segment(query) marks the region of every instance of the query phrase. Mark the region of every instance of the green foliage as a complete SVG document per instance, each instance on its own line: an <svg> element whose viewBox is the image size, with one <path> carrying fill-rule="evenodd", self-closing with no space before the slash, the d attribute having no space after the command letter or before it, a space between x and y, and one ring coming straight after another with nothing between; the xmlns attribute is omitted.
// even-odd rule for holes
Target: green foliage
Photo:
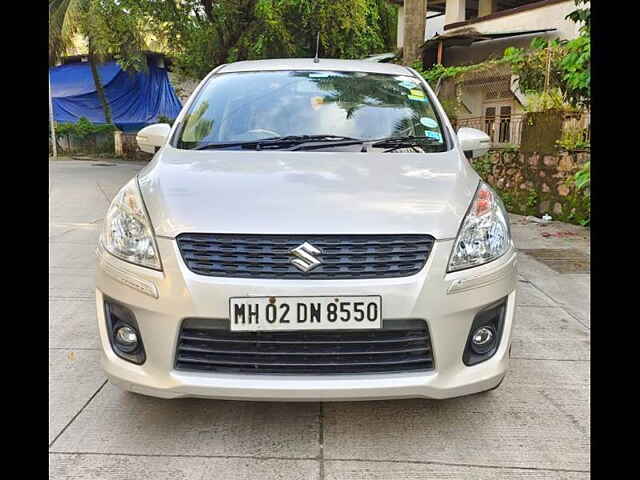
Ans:
<svg viewBox="0 0 640 480"><path fill-rule="evenodd" d="M116 129L112 124L97 124L91 123L86 117L80 117L76 123L60 123L56 125L56 136L59 138L65 136L71 136L80 139L86 139L93 135L112 132Z"/></svg>
<svg viewBox="0 0 640 480"><path fill-rule="evenodd" d="M589 148L590 143L587 139L585 129L579 127L571 126L564 129L561 138L557 142L558 145L565 150L571 151Z"/></svg>
<svg viewBox="0 0 640 480"><path fill-rule="evenodd" d="M111 57L126 71L147 71L148 66L143 51L147 48L144 39L145 29L139 19L126 13L115 0L92 0L89 13L92 18L90 24L93 46L102 58Z"/></svg>
<svg viewBox="0 0 640 480"><path fill-rule="evenodd" d="M320 31L320 56L331 58L357 58L394 49L397 14L397 8L385 0L221 0L183 0L179 2L151 0L119 0L119 5L141 21L146 27L165 47L167 53L174 58L176 70L185 76L200 79L218 65L239 60L284 57L313 57L315 53L316 35Z"/></svg>
<svg viewBox="0 0 640 480"><path fill-rule="evenodd" d="M563 214L557 219L584 226L588 226L590 223L590 218L591 210L590 197L588 191L583 192L578 189L573 194L566 198L565 203L565 210L568 212Z"/></svg>
<svg viewBox="0 0 640 480"><path fill-rule="evenodd" d="M523 94L540 93L549 88L554 89L563 87L563 74L560 62L564 54L563 42L556 40L549 41L539 38L534 38L531 43L529 49L510 47L505 50L503 59L511 65L512 72L518 76L518 85Z"/></svg>
<svg viewBox="0 0 640 480"><path fill-rule="evenodd" d="M457 100L453 99L445 98L441 98L440 101L442 107L450 121L452 122L456 120L458 115L459 109L459 104Z"/></svg>
<svg viewBox="0 0 640 480"><path fill-rule="evenodd" d="M589 195L588 187L590 187L590 161L587 161L582 167L575 175L574 177L577 190L587 189L587 195Z"/></svg>
<svg viewBox="0 0 640 480"><path fill-rule="evenodd" d="M516 208L517 203L515 198L513 194L508 191L503 191L498 189L494 187L494 189L501 199L507 211L510 212L517 213Z"/></svg>
<svg viewBox="0 0 640 480"><path fill-rule="evenodd" d="M591 57L590 46L590 38L588 34L579 37L567 43L565 47L566 54L560 62L563 72L563 79L568 99L572 104L589 107L591 95L590 86L590 61Z"/></svg>
<svg viewBox="0 0 640 480"><path fill-rule="evenodd" d="M489 175L492 171L493 167L491 160L490 154L486 154L472 160L472 165L473 167L483 180L486 180Z"/></svg>
<svg viewBox="0 0 640 480"><path fill-rule="evenodd" d="M520 149L519 145L507 143L503 144L501 144L500 149L505 153L512 153L510 154L518 153Z"/></svg>
<svg viewBox="0 0 640 480"><path fill-rule="evenodd" d="M575 23L580 23L584 24L580 27L580 33L588 35L590 34L590 8L578 8L566 16L565 18L571 20ZM589 0L575 0L575 5L579 7L581 5L587 5L589 2Z"/></svg>
<svg viewBox="0 0 640 480"><path fill-rule="evenodd" d="M550 110L568 111L572 111L574 110L570 104L566 102L561 90L558 88L554 88L539 93L535 92L529 92L526 96L527 99L525 109L528 112L542 112Z"/></svg>
<svg viewBox="0 0 640 480"><path fill-rule="evenodd" d="M498 60L492 59L477 64L453 66L444 66L440 64L433 65L430 69L424 70L421 61L414 62L411 66L413 68L424 77L427 82L434 88L438 82L438 81L450 78L461 80L465 73L476 72L490 69L501 63L505 62L500 59Z"/></svg>
<svg viewBox="0 0 640 480"><path fill-rule="evenodd" d="M51 65L64 56L73 52L73 38L78 35L87 41L90 56L95 56L99 61L111 55L125 70L146 70L147 66L142 50L146 48L143 38L145 30L140 18L129 14L122 6L120 1L112 0L49 0L49 61Z"/></svg>

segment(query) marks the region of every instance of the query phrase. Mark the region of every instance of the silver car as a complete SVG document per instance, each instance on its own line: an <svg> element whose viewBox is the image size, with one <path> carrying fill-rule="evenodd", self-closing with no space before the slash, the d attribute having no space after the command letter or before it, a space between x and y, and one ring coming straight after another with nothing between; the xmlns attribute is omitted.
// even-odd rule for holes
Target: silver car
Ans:
<svg viewBox="0 0 640 480"><path fill-rule="evenodd" d="M404 66L363 61L288 59L238 62L217 67L199 85L172 126L157 123L138 132L140 148L156 154L151 162L121 189L109 207L97 251L96 304L104 370L112 382L129 391L165 398L188 397L258 400L354 400L421 397L442 399L490 390L500 385L508 366L515 306L516 254L505 209L496 193L477 176L467 159L488 151L489 137L475 129L454 130L432 90L415 71Z"/></svg>

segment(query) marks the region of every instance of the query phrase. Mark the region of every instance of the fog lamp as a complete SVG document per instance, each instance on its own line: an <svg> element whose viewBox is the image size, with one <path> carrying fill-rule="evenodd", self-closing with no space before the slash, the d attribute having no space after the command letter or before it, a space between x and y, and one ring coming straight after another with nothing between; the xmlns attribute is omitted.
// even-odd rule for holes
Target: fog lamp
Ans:
<svg viewBox="0 0 640 480"><path fill-rule="evenodd" d="M126 352L131 352L135 350L138 346L138 339L137 332L132 327L128 326L122 326L117 329L115 333L115 340L118 345L120 349Z"/></svg>
<svg viewBox="0 0 640 480"><path fill-rule="evenodd" d="M488 305L476 314L469 331L462 359L465 366L472 366L487 360L497 352L502 335L507 304L507 297Z"/></svg>
<svg viewBox="0 0 640 480"><path fill-rule="evenodd" d="M104 304L105 308L106 326L110 343L114 353L119 357L134 364L141 365L145 362L146 358L145 350L140 328L137 322L134 314L129 308L106 297Z"/></svg>
<svg viewBox="0 0 640 480"><path fill-rule="evenodd" d="M471 340L471 347L473 351L477 354L482 355L488 352L494 345L496 336L495 331L492 327L484 326L477 329L473 334Z"/></svg>

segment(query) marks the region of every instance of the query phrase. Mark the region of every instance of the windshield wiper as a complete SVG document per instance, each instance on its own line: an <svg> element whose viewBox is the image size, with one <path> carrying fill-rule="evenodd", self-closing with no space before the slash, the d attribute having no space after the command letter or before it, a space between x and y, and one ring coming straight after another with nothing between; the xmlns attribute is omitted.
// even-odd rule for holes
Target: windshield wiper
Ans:
<svg viewBox="0 0 640 480"><path fill-rule="evenodd" d="M438 144L442 144L442 141L427 137L421 136L407 136L403 137L390 137L374 141L371 144L372 147L397 146L412 146L419 145L419 146L427 144L429 145Z"/></svg>
<svg viewBox="0 0 640 480"><path fill-rule="evenodd" d="M309 136L308 139L289 148L288 151L292 151L304 149L320 149L337 146L344 146L362 144L366 142L366 140L343 136L332 135L320 136Z"/></svg>
<svg viewBox="0 0 640 480"><path fill-rule="evenodd" d="M318 135L294 135L268 138L249 141L225 142L217 142L205 144L195 147L194 150L199 150L234 147L252 147L258 150L265 148L280 148L289 147L287 151L315 148L325 148L335 146L344 146L356 144L363 144L363 151L368 151L368 147L390 147L386 152L405 147L420 147L438 145L442 145L442 141L422 136L414 136L392 137L374 140L364 140L345 136L329 134L322 134Z"/></svg>
<svg viewBox="0 0 640 480"><path fill-rule="evenodd" d="M391 147L384 152L390 152L397 149L407 147L443 146L442 140L421 136L407 136L403 137L390 137L374 141L369 145L372 147L376 147L380 148L385 147Z"/></svg>
<svg viewBox="0 0 640 480"><path fill-rule="evenodd" d="M320 135L294 135L261 139L250 141L226 142L204 144L194 148L194 150L198 150L233 147L247 147L252 146L259 150L264 146L271 147L282 147L292 145L297 146L300 144L311 142L340 142L341 145L343 141L354 142L361 142L361 140L345 136L326 134Z"/></svg>

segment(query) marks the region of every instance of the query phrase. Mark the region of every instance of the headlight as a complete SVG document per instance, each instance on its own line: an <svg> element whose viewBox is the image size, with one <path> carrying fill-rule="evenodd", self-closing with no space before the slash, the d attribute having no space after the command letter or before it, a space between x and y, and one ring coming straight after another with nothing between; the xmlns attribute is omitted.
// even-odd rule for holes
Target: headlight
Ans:
<svg viewBox="0 0 640 480"><path fill-rule="evenodd" d="M143 203L136 178L134 178L121 189L112 202L106 215L101 241L106 250L117 257L131 263L158 270L162 270L161 264L152 230L150 221Z"/></svg>
<svg viewBox="0 0 640 480"><path fill-rule="evenodd" d="M511 245L510 228L507 213L499 197L486 183L480 182L470 208L465 217L460 228L448 266L448 272L460 270L484 264L496 259L508 251Z"/></svg>

